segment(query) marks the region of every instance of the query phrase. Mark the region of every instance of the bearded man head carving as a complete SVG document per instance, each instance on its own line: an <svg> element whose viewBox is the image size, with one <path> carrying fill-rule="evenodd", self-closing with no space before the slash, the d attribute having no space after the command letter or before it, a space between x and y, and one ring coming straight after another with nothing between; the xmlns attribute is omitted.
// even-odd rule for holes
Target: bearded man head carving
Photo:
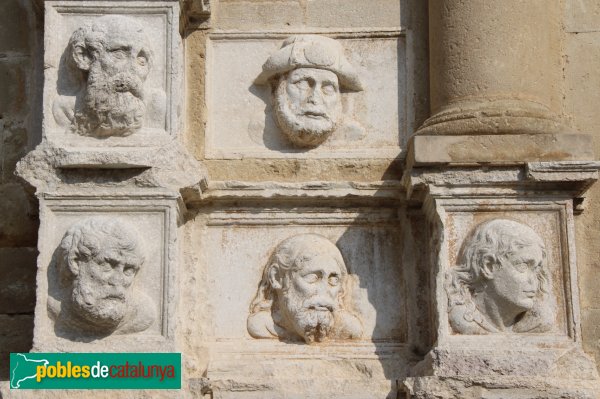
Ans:
<svg viewBox="0 0 600 399"><path fill-rule="evenodd" d="M288 340L303 340L308 343L321 342L330 338L337 339L359 339L362 335L362 323L354 313L345 306L344 299L348 293L348 272L339 249L325 237L315 234L300 234L283 240L275 249L265 269L256 295L250 307L250 314L247 321L248 332L255 338L278 338Z"/></svg>
<svg viewBox="0 0 600 399"><path fill-rule="evenodd" d="M92 23L79 28L71 36L66 53L66 72L72 74L79 82L80 88L75 98L59 97L54 104L53 113L59 125L67 127L80 135L101 138L116 136L128 136L140 130L149 114L155 118L159 114L164 120L164 92L158 93L154 90L150 93L144 89L144 84L153 66L153 54L149 46L149 41L141 24L134 19L116 15L109 15L98 18Z"/></svg>
<svg viewBox="0 0 600 399"><path fill-rule="evenodd" d="M126 224L118 220L101 217L91 217L80 221L71 226L65 234L61 242L58 253L57 264L64 291L60 310L56 311L59 322L73 330L99 335L105 335L113 333L130 333L146 330L155 320L155 310L151 299L133 286L134 281L145 261L138 235Z"/></svg>
<svg viewBox="0 0 600 399"><path fill-rule="evenodd" d="M322 143L336 130L342 119L341 89L352 91L362 91L362 85L355 70L345 57L343 48L340 43L330 38L314 35L297 35L286 39L281 48L268 59L263 66L263 71L256 80L256 84L271 84L273 108L278 126L292 144L298 147L314 147Z"/></svg>

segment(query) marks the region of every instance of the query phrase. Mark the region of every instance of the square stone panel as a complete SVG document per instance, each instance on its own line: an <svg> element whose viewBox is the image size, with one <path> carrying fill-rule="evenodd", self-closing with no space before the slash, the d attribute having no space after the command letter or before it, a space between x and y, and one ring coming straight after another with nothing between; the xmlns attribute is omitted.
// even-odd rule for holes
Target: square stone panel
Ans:
<svg viewBox="0 0 600 399"><path fill-rule="evenodd" d="M67 200L54 198L41 200L40 254L38 261L36 319L34 337L34 349L39 350L65 350L69 351L122 350L128 351L173 350L175 297L177 252L175 246L176 213L174 200L163 199L145 200ZM116 222L127 228L126 236L136 241L144 260L128 291L134 294L136 317L144 318L142 327L91 338L89 334L74 330L70 324L58 323L64 319L53 310L63 306L70 295L70 288L64 288L60 279L64 277L59 271L58 260L62 255L58 248L68 229L85 220L98 217Z"/></svg>
<svg viewBox="0 0 600 399"><path fill-rule="evenodd" d="M211 349L211 358L207 373L212 382L215 395L222 398L282 397L290 393L307 392L307 384L317 392L335 392L334 397L353 398L369 396L386 397L390 391L390 381L405 375L412 355L408 343L408 295L404 277L402 227L395 208L334 210L326 208L271 209L257 208L207 209L203 218L198 218L190 237L204 256L197 259L199 270L205 270L195 298L206 310L203 320L212 321L195 324L196 332ZM363 324L363 336L359 339L331 339L321 343L307 344L302 341L251 337L247 325L248 316L265 268L276 246L286 239L306 234L319 234L340 250L349 274L349 287L345 309L352 309Z"/></svg>
<svg viewBox="0 0 600 399"><path fill-rule="evenodd" d="M44 137L59 147L139 147L158 146L179 134L181 123L183 79L182 68L182 47L179 32L179 6L177 1L154 1L145 3L122 1L46 1L45 40ZM95 134L83 135L71 130L70 116L64 116L75 109L75 102L83 102L82 87L88 87L90 83L85 81L88 71L83 72L83 79L78 75L82 72L74 67L68 47L71 36L78 28L97 22L105 16L118 16L126 18L116 28L126 30L128 20L142 28L143 43L151 55L143 55L148 57L149 71L142 83L145 108L140 129L127 136L113 136L98 138ZM104 45L115 58L114 48L109 49L114 43ZM126 39L124 43L117 43L126 47L131 44Z"/></svg>
<svg viewBox="0 0 600 399"><path fill-rule="evenodd" d="M213 326L201 326L212 329L210 334L218 341L228 340L257 342L248 334L246 323L250 304L255 296L264 269L274 248L283 240L292 236L305 233L315 233L326 237L340 249L352 280L350 289L352 304L363 323L364 329L362 341L383 342L406 342L406 330L405 289L400 265L401 249L399 227L391 222L395 219L381 220L372 224L365 221L352 224L353 213L342 214L334 224L321 226L310 224L322 220L325 224L332 215L327 213L317 214L266 212L255 214L230 214L223 212L214 214L205 236L199 239L200 252L205 254L204 265L207 269L207 282L209 310L214 318ZM377 212L371 212L373 218L378 218ZM278 344L277 340L271 340L274 344Z"/></svg>
<svg viewBox="0 0 600 399"><path fill-rule="evenodd" d="M208 122L206 134L206 159L268 158L396 158L401 153L411 128L407 110L411 109L407 92L405 35L399 31L372 32L368 35L357 33L345 35L323 34L339 41L342 45L347 59L356 70L365 90L357 92L342 92L343 120L327 141L313 149L299 149L293 146L281 132L275 121L272 110L270 88L266 85L256 85L254 82L261 72L263 63L282 46L282 41L293 34L263 34L219 32L212 34L207 46L207 90Z"/></svg>
<svg viewBox="0 0 600 399"><path fill-rule="evenodd" d="M579 314L575 267L572 255L572 222L568 204L529 201L526 205L513 203L509 200L499 201L495 204L485 204L461 203L457 200L443 205L445 209L444 224L445 236L441 251L442 272L438 277L438 288L437 292L441 314L441 340L452 342L456 339L468 342L468 340L513 339L537 341L561 342L566 343L580 340L578 322ZM549 279L549 299L554 315L550 320L551 328L536 332L512 332L478 335L458 334L450 327L448 317L448 293L446 285L445 274L450 271L457 270L458 264L465 260L458 255L464 250L465 242L473 239L470 233L486 222L499 219L508 220L530 227L542 240L546 255L546 269Z"/></svg>

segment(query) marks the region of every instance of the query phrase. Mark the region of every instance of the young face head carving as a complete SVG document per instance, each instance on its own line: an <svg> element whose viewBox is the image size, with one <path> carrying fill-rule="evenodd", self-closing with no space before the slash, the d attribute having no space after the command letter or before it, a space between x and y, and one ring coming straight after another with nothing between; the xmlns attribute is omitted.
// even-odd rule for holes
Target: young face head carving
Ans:
<svg viewBox="0 0 600 399"><path fill-rule="evenodd" d="M492 219L478 225L466 239L458 259L459 265L449 272L446 287L450 303L450 321L457 332L470 331L476 333L480 330L490 332L546 328L546 319L552 312L552 305L546 300L549 294L549 273L547 269L546 251L542 238L527 225L507 219ZM480 326L475 328L474 323Z"/></svg>

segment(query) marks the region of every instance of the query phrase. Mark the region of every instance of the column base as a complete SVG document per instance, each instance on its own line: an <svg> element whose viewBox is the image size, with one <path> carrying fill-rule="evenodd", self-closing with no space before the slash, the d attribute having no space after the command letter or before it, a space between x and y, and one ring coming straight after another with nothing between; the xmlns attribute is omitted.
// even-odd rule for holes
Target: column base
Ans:
<svg viewBox="0 0 600 399"><path fill-rule="evenodd" d="M559 133L568 129L553 112L545 106L532 101L517 99L493 99L483 98L481 99L473 99L454 102L444 107L424 122L417 132L418 135L459 135L524 134Z"/></svg>
<svg viewBox="0 0 600 399"><path fill-rule="evenodd" d="M540 134L473 135L450 136L438 135L416 135L412 137L408 149L407 162L408 166L417 166L453 163L457 164L474 163L505 163L521 164L525 162L554 161L580 161L594 159L592 136L583 134L567 134L546 133Z"/></svg>

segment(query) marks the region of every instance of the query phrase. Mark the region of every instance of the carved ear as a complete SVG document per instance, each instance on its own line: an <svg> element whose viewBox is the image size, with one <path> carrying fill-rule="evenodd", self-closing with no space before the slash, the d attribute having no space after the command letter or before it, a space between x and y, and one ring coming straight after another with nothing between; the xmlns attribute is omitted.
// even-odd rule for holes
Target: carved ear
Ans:
<svg viewBox="0 0 600 399"><path fill-rule="evenodd" d="M74 276L78 276L79 272L79 266L76 258L77 256L76 254L72 254L68 256L67 261L67 265L69 269Z"/></svg>
<svg viewBox="0 0 600 399"><path fill-rule="evenodd" d="M496 257L490 254L487 254L481 257L481 273L486 279L490 280L494 278L494 272L497 261Z"/></svg>
<svg viewBox="0 0 600 399"><path fill-rule="evenodd" d="M269 281L271 285L274 289L281 290L283 287L282 281L282 277L283 277L280 269L276 264L272 264L270 267L268 275Z"/></svg>
<svg viewBox="0 0 600 399"><path fill-rule="evenodd" d="M73 60L79 69L86 71L88 71L90 67L92 60L91 54L85 46L79 45L74 45L72 49L72 54Z"/></svg>

